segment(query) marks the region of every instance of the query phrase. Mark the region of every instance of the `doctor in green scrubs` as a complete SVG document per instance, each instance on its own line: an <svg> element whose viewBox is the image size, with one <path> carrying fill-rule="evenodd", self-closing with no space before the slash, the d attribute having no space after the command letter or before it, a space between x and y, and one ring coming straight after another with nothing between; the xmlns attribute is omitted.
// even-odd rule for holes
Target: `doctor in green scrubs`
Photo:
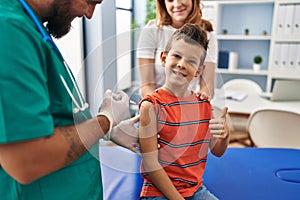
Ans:
<svg viewBox="0 0 300 200"><path fill-rule="evenodd" d="M102 199L101 171L97 152L99 139L105 136L118 144L134 151L137 143L138 130L133 126L137 119L130 119L124 120L124 113L128 112L129 97L124 93L113 93L109 90L105 93L103 102L96 117L91 116L87 104L76 89L77 87L72 74L64 62L62 57L49 35L59 38L67 34L70 29L71 21L76 17L86 16L88 18L92 17L96 4L100 4L103 0L0 0L0 7L0 144L0 200L26 199L31 200L86 200Z"/></svg>

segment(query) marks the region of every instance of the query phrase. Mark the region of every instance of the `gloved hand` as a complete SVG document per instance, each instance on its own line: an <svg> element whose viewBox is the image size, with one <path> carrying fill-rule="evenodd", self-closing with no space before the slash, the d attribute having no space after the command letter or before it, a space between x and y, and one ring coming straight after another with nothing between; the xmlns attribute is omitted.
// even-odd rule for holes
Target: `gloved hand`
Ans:
<svg viewBox="0 0 300 200"><path fill-rule="evenodd" d="M117 93L112 93L112 91L111 90L107 90L104 95L104 98L102 103L99 109L99 113L96 115L103 115L107 117L110 122L110 131L113 126L114 126L118 124L123 120L129 117L129 98L127 94L125 92L121 91Z"/></svg>
<svg viewBox="0 0 300 200"><path fill-rule="evenodd" d="M138 128L133 125L139 121L139 115L134 117L123 121L119 123L119 124L112 128L112 130L109 135L109 139L115 143L128 149L136 153L140 153L138 141L139 136L138 133Z"/></svg>

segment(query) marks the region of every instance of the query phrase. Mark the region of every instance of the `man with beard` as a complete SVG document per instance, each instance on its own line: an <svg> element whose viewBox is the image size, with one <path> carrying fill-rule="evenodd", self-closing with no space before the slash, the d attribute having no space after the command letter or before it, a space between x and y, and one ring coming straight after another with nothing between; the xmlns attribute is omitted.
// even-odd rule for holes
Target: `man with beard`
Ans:
<svg viewBox="0 0 300 200"><path fill-rule="evenodd" d="M104 95L104 99L97 116L93 118L85 101L79 91L73 76L51 38L50 34L57 38L64 36L70 29L73 18L85 16L90 19L93 14L96 4L100 4L103 0L0 0L0 41L1 45L0 52L0 156L0 196L1 200L27 199L32 200L48 199L52 200L83 199L102 199L102 188L100 166L97 152L99 138L105 137L131 150L136 151L138 130L133 126L137 118L124 120L124 116L128 111L129 98L124 92L114 93L107 91Z"/></svg>

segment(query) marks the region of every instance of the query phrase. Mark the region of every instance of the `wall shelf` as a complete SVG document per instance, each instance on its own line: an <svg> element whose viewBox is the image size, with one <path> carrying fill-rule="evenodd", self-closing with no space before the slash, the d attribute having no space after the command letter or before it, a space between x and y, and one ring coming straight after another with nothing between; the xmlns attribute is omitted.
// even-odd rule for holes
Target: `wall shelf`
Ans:
<svg viewBox="0 0 300 200"><path fill-rule="evenodd" d="M223 0L219 1L203 0L204 7L203 10L203 18L210 20L212 22L217 35L219 51L223 52L222 56L226 55L226 52L234 52L238 54L238 65L237 69L218 68L216 73L220 74L217 78L221 78L220 83L236 78L248 78L257 82L265 92L271 92L272 85L276 79L300 79L300 32L299 28L300 18L300 0ZM252 69L253 59L256 55L262 56L263 60L262 66L260 71L255 71ZM245 29L249 29L249 34L245 35ZM221 66L225 67L223 61ZM225 30L227 33L223 34Z"/></svg>
<svg viewBox="0 0 300 200"><path fill-rule="evenodd" d="M234 74L249 75L262 76L266 76L268 75L268 71L266 70L255 71L250 69L237 69L233 70L223 69L218 68L216 71L218 72L216 73L227 74Z"/></svg>
<svg viewBox="0 0 300 200"><path fill-rule="evenodd" d="M217 35L217 39L220 40L271 40L271 36L255 35Z"/></svg>
<svg viewBox="0 0 300 200"><path fill-rule="evenodd" d="M300 37L295 35L293 36L288 36L288 37L285 35L275 35L274 37L273 35L273 39L274 41L283 42L299 42L300 44Z"/></svg>
<svg viewBox="0 0 300 200"><path fill-rule="evenodd" d="M295 71L297 72L293 71L271 71L269 72L270 76L271 76L276 79L299 79L300 75L300 71Z"/></svg>

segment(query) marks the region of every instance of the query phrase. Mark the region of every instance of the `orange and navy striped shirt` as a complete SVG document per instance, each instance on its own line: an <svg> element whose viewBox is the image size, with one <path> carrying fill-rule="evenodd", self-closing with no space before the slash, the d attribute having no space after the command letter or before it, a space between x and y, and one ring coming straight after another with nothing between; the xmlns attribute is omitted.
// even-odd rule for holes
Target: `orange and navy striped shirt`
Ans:
<svg viewBox="0 0 300 200"><path fill-rule="evenodd" d="M170 178L174 185L183 197L188 197L193 195L202 185L202 178L206 164L207 157L210 141L212 140L212 136L209 131L209 122L212 117L212 112L210 102L207 100L201 100L193 94L191 96L180 98L173 95L162 89L159 89L143 98L140 104L144 101L149 101L153 103L157 116L158 144L160 145L159 152L159 161L162 166ZM144 182L141 194L141 197L148 196L164 196L152 183L147 174L143 172L143 168L141 165L141 169L144 178Z"/></svg>

